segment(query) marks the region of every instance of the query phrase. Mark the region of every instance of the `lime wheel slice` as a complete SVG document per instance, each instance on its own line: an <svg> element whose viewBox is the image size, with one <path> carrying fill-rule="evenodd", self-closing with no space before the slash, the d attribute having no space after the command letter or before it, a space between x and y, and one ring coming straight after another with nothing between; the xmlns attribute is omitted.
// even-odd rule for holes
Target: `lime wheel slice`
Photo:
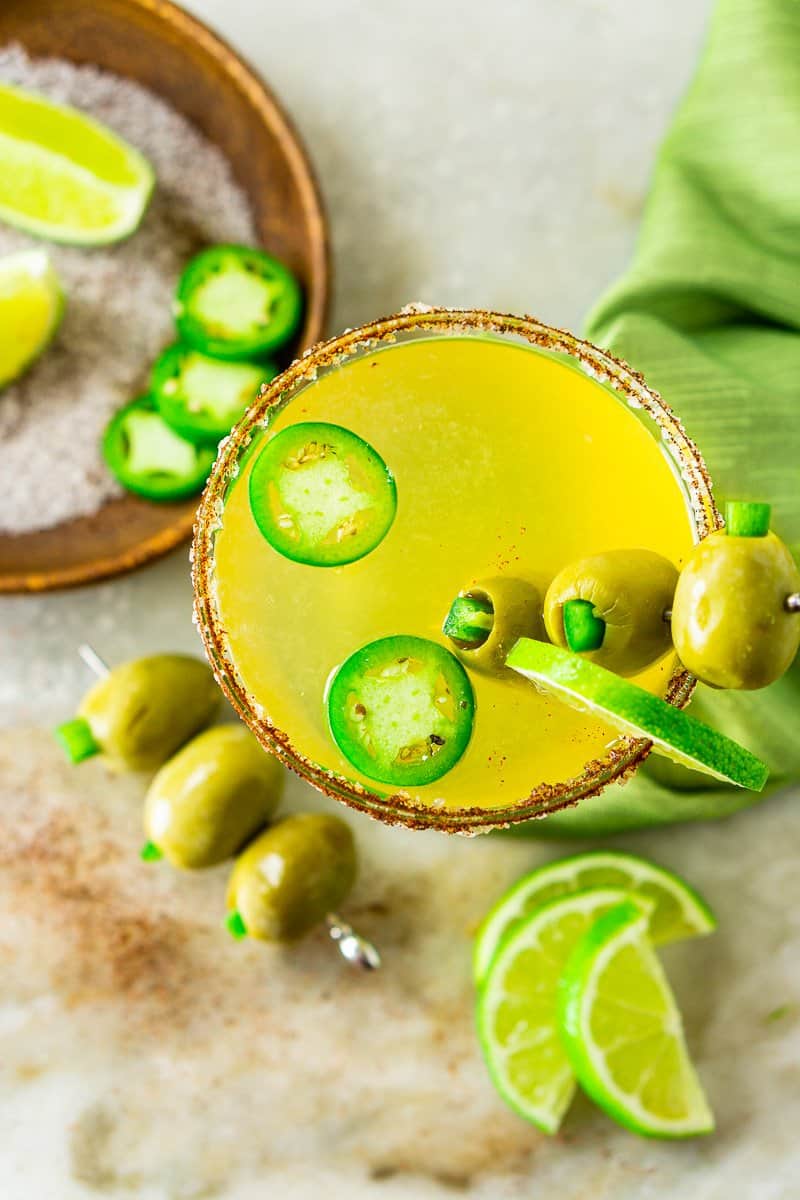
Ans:
<svg viewBox="0 0 800 1200"><path fill-rule="evenodd" d="M523 638L516 643L506 661L507 665L530 680L538 687L577 709L589 712L624 735L650 741L654 751L684 766L706 773L723 782L756 791L764 789L769 773L767 765L739 744L647 691L613 673L566 650L546 643Z"/></svg>

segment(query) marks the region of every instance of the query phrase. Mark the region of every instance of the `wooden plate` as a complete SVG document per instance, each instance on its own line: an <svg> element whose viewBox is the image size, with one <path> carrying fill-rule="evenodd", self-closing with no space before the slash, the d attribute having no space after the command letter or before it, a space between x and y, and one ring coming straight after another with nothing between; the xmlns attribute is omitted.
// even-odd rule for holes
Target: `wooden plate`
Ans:
<svg viewBox="0 0 800 1200"><path fill-rule="evenodd" d="M306 320L293 352L313 344L323 335L330 281L326 220L318 188L307 155L292 125L272 93L235 52L204 25L167 0L2 0L0 7L0 43L19 41L33 57L59 56L77 63L92 63L145 85L192 121L226 155L251 204L260 243L294 269L306 292ZM0 592L35 591L82 584L127 571L166 552L190 536L197 501L161 506L129 496L109 502L93 517L75 519L44 531L13 536L0 534Z"/></svg>

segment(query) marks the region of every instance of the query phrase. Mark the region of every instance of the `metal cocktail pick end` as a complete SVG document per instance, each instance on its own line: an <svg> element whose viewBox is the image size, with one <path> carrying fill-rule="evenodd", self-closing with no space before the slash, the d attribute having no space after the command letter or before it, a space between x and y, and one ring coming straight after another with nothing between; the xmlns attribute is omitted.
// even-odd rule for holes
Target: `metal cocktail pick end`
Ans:
<svg viewBox="0 0 800 1200"><path fill-rule="evenodd" d="M369 971L376 970L381 966L381 958L376 946L361 936L346 922L336 914L330 912L325 919L329 935L338 948L339 952L349 965ZM89 643L81 643L78 648L78 654L88 668L100 679L110 675L110 667Z"/></svg>
<svg viewBox="0 0 800 1200"><path fill-rule="evenodd" d="M787 612L792 613L800 613L800 591L787 596L784 602L784 607ZM665 622L671 621L672 617L672 609L667 608L662 615Z"/></svg>
<svg viewBox="0 0 800 1200"><path fill-rule="evenodd" d="M785 611L789 613L796 613L800 614L800 591L787 596L784 602ZM672 610L668 608L663 612L663 620L668 623L672 620Z"/></svg>
<svg viewBox="0 0 800 1200"><path fill-rule="evenodd" d="M325 918L329 935L336 945L343 958L351 965L369 971L377 970L381 965L381 957L376 947L366 939L361 936L347 923L336 914L330 913Z"/></svg>

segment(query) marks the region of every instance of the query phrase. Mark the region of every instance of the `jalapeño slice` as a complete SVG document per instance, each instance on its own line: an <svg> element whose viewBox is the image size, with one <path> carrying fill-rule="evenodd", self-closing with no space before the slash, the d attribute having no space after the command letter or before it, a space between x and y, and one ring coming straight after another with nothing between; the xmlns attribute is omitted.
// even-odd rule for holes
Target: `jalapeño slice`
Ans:
<svg viewBox="0 0 800 1200"><path fill-rule="evenodd" d="M155 362L151 378L151 393L159 413L178 434L197 445L217 445L230 431L256 397L262 384L274 378L278 371L271 363L233 362L211 358L182 343L175 343L164 351Z"/></svg>
<svg viewBox="0 0 800 1200"><path fill-rule="evenodd" d="M356 769L370 779L400 787L410 787L431 783L447 773L463 755L471 736L475 707L473 690L466 672L456 657L440 644L416 636L403 635L378 639L357 651L337 670L329 686L327 703L330 731L341 752Z"/></svg>
<svg viewBox="0 0 800 1200"><path fill-rule="evenodd" d="M725 526L726 532L729 536L748 537L766 537L769 532L771 517L771 504L763 503L736 501L727 501L725 509Z"/></svg>
<svg viewBox="0 0 800 1200"><path fill-rule="evenodd" d="M606 622L595 614L593 604L589 601L581 599L567 600L562 609L562 617L567 647L574 652L587 652L596 650L602 647L606 630Z"/></svg>
<svg viewBox="0 0 800 1200"><path fill-rule="evenodd" d="M240 245L217 245L202 251L190 261L179 280L174 303L174 314L180 337L194 348L213 357L231 360L242 360L260 358L286 343L297 331L302 313L302 294L297 280L281 262L260 250Z"/></svg>
<svg viewBox="0 0 800 1200"><path fill-rule="evenodd" d="M117 412L105 430L102 443L102 452L109 470L126 489L151 500L170 501L187 497L199 492L203 487L215 458L215 449L196 446L179 436L163 419L149 396L140 396Z"/></svg>
<svg viewBox="0 0 800 1200"><path fill-rule="evenodd" d="M442 632L462 648L477 648L486 642L492 630L494 622L494 610L491 601L487 598L467 594L459 595L454 599L442 626Z"/></svg>
<svg viewBox="0 0 800 1200"><path fill-rule="evenodd" d="M277 552L296 562L323 567L340 566L364 557L382 541L394 519L397 505L396 486L391 472L375 449L347 429L328 423L304 422L287 427L267 442L253 466L249 482L250 509L261 533Z"/></svg>
<svg viewBox="0 0 800 1200"><path fill-rule="evenodd" d="M101 748L95 738L88 722L81 716L60 724L54 731L57 740L65 751L70 762L78 764L101 752Z"/></svg>

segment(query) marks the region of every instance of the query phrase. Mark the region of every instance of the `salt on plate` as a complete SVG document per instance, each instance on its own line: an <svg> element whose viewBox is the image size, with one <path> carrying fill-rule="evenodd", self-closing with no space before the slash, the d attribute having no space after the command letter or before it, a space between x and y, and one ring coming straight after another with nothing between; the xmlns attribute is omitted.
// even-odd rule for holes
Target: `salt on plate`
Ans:
<svg viewBox="0 0 800 1200"><path fill-rule="evenodd" d="M114 410L147 389L150 367L157 354L176 337L170 308L175 284L186 261L203 246L219 242L256 243L256 234L248 202L222 153L164 101L135 83L91 66L78 66L59 59L30 59L20 45L0 48L0 81L36 91L55 102L70 104L102 122L141 151L155 168L157 186L140 228L127 240L109 247L85 248L46 244L66 293L66 313L57 337L39 361L18 382L0 392L0 533L17 534L51 527L72 518L92 514L121 491L104 465L100 451L101 435ZM0 224L0 256L43 243L19 231Z"/></svg>

